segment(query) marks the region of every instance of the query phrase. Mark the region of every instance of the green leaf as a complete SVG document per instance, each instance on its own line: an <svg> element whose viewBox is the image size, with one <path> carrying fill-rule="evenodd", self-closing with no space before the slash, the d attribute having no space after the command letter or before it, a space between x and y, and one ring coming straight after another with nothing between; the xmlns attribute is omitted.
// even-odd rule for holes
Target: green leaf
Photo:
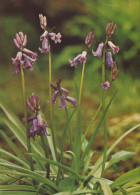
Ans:
<svg viewBox="0 0 140 195"><path fill-rule="evenodd" d="M15 160L26 168L29 169L30 167L27 163L19 158L8 152L2 149L0 149L0 153L2 153L9 157L10 158Z"/></svg>
<svg viewBox="0 0 140 195"><path fill-rule="evenodd" d="M90 140L89 141L89 142L83 154L81 159L80 163L81 167L83 162L85 158L85 157L87 154L96 136L101 126L103 121L110 106L115 96L117 91L116 91L109 102L100 120L97 126L97 127L94 132Z"/></svg>
<svg viewBox="0 0 140 195"><path fill-rule="evenodd" d="M135 152L124 151L120 151L118 152L113 155L112 156L110 160L108 166L107 164L107 168L108 168L114 164L117 163L122 160L123 161L124 161L131 158L135 155Z"/></svg>
<svg viewBox="0 0 140 195"><path fill-rule="evenodd" d="M22 134L22 129L24 128L25 129L23 125L18 118L8 107L9 106L6 106L0 99L0 107L4 112L9 120L10 121L18 127L19 127L19 130Z"/></svg>
<svg viewBox="0 0 140 195"><path fill-rule="evenodd" d="M27 175L35 180L39 182L41 182L51 187L55 190L57 190L57 186L51 181L48 179L43 177L39 174L29 170L23 168L19 166L10 164L2 163L0 161L0 166L1 166L14 170L18 171L26 175Z"/></svg>
<svg viewBox="0 0 140 195"><path fill-rule="evenodd" d="M102 188L104 193L104 195L113 195L113 194L110 187L107 183L103 182L100 182Z"/></svg>
<svg viewBox="0 0 140 195"><path fill-rule="evenodd" d="M36 192L30 192L24 191L26 192L22 191L2 191L2 195L36 195ZM38 193L38 195L42 195L42 193Z"/></svg>
<svg viewBox="0 0 140 195"><path fill-rule="evenodd" d="M127 131L114 142L108 150L107 153L107 157L117 145L129 134L135 130L140 127L140 124L137 125ZM92 168L92 169L89 173L87 177L89 177L91 175L95 175L98 170L100 167L102 163L103 157L103 155L101 155L98 160L97 160L95 164Z"/></svg>
<svg viewBox="0 0 140 195"><path fill-rule="evenodd" d="M77 182L76 184L76 180L72 178L68 177L66 178L65 178L59 182L59 183L58 187L59 191L63 192L66 191L71 191L71 192L75 191L78 187L79 186Z"/></svg>
<svg viewBox="0 0 140 195"><path fill-rule="evenodd" d="M113 189L119 186L121 186L129 182L134 181L139 179L140 182L140 167L137 168L132 170L124 174L117 179L115 181L112 185L111 183L111 188Z"/></svg>
<svg viewBox="0 0 140 195"><path fill-rule="evenodd" d="M40 159L41 160L54 165L61 168L66 170L76 176L77 178L82 179L82 176L78 174L72 169L67 166L64 165L60 163L54 161L47 158L46 158L32 154L28 154L34 157L35 155L35 157Z"/></svg>
<svg viewBox="0 0 140 195"><path fill-rule="evenodd" d="M28 191L36 191L34 187L26 185L17 185L14 184L10 185L0 185L0 191L10 191L8 190L13 191L17 190Z"/></svg>
<svg viewBox="0 0 140 195"><path fill-rule="evenodd" d="M10 147L15 153L19 158L27 162L28 162L24 157L24 155L22 153L13 142L6 134L6 133L1 130L0 129L0 134L2 137L7 143L7 145L8 143Z"/></svg>

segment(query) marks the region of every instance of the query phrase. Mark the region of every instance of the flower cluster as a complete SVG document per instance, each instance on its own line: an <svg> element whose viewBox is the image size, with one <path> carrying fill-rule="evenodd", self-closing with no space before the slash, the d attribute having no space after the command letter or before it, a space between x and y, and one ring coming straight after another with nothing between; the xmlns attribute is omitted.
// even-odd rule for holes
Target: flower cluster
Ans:
<svg viewBox="0 0 140 195"><path fill-rule="evenodd" d="M72 60L69 59L70 65L72 67L78 68L77 67L78 62L83 63L83 62L86 63L87 50L91 47L93 40L95 36L92 32L89 32L86 37L85 41L86 49L87 47L86 51L84 51L80 54L79 54Z"/></svg>
<svg viewBox="0 0 140 195"><path fill-rule="evenodd" d="M18 74L20 72L20 68L21 64L23 66L23 70L26 71L26 70L29 71L33 71L33 66L37 59L37 53L31 51L25 48L27 43L27 35L24 35L23 32L18 32L20 33L17 33L15 38L14 40L15 46L20 50L17 53L16 57L14 58L10 58L12 59L12 63L13 63L15 67L15 71L14 74Z"/></svg>
<svg viewBox="0 0 140 195"><path fill-rule="evenodd" d="M105 44L108 45L109 47L109 49L106 49L105 47L105 55L106 63L105 61L107 68L111 68L111 72L112 80L113 81L117 78L119 71L118 67L117 69L116 61L113 60L112 52L114 55L120 51L119 46L115 46L110 40L112 36L115 32L117 28L117 25L112 22L113 23L108 23L106 27L106 41L104 45L104 43L101 43L99 44L97 49L96 52L92 51L93 56L96 56L101 59L103 55L103 51ZM107 80L107 82L103 82L101 85L103 89L107 90L110 86L110 84ZM108 51L111 49L113 51Z"/></svg>
<svg viewBox="0 0 140 195"><path fill-rule="evenodd" d="M117 25L112 22L113 23L108 23L106 27L106 40L104 44L103 42L99 43L99 44L96 51L92 51L93 56L97 57L101 59L102 59L103 55L103 51L105 55L105 61L107 68L111 68L111 72L112 80L113 81L117 78L119 71L118 67L117 69L116 61L113 60L112 53L114 54L114 55L120 51L119 46L115 46L110 40L112 36L115 32L117 28ZM86 57L88 49L91 47L93 40L95 37L95 35L91 32L89 32L85 39L86 51L83 51L82 54L79 54L72 60L69 59L70 65L72 67L77 67L78 62L82 63L83 61L85 64L86 60ZM101 85L103 89L107 90L110 86L110 84L108 80L107 82L103 82ZM106 47L108 44L109 48L107 50ZM110 51L111 50L113 51Z"/></svg>
<svg viewBox="0 0 140 195"><path fill-rule="evenodd" d="M53 32L49 32L46 30L47 26L47 21L46 17L41 14L39 16L40 21L40 25L41 27L44 31L44 32L40 37L41 42L42 40L42 48L39 48L39 51L42 53L46 53L46 54L50 52L50 48L49 39L53 40L55 43L55 44L57 43L61 43L61 34L59 33L57 34Z"/></svg>
<svg viewBox="0 0 140 195"><path fill-rule="evenodd" d="M35 135L40 135L49 136L49 135L46 131L46 127L48 126L43 120L41 116L38 112L40 111L40 98L37 94L33 94L29 97L29 101L26 100L26 103L29 109L34 113L36 114L33 115L28 117L28 121L32 121L32 123L31 128L29 133L29 137L35 138ZM23 119L23 124L25 121L25 119Z"/></svg>
<svg viewBox="0 0 140 195"><path fill-rule="evenodd" d="M86 58L87 52L85 51L83 51L82 54L79 54L72 60L69 59L69 60L71 67L77 67L77 64L78 62L83 63L84 62L85 63L86 62Z"/></svg>
<svg viewBox="0 0 140 195"><path fill-rule="evenodd" d="M68 107L66 103L66 101L67 101L73 104L74 108L76 106L77 100L74 98L67 96L69 95L69 91L67 89L60 87L61 80L60 78L57 82L57 83L55 86L52 82L51 86L54 90L54 93L52 97L52 104L55 104L56 103L56 99L59 94L60 96L60 107L58 108L66 108Z"/></svg>

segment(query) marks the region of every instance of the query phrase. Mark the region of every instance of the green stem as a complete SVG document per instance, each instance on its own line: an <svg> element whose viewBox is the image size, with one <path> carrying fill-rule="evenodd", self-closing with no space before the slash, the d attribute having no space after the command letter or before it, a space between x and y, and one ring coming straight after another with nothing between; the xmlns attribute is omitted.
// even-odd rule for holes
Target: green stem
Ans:
<svg viewBox="0 0 140 195"><path fill-rule="evenodd" d="M55 155L57 160L58 160L57 152L56 145L56 139L53 125L53 121L52 106L52 94L51 90L52 76L52 70L51 55L51 50L49 53L49 103L50 101L49 107L50 111L49 109L50 113L50 125L52 133L52 138L54 146Z"/></svg>
<svg viewBox="0 0 140 195"><path fill-rule="evenodd" d="M84 135L82 139L82 144L87 135L95 120L97 116L101 109L102 105L102 102L99 107L98 108L98 109L95 114L92 118L88 126Z"/></svg>
<svg viewBox="0 0 140 195"><path fill-rule="evenodd" d="M31 146L29 134L29 130L27 116L27 109L26 105L25 90L25 83L24 74L23 67L24 66L20 65L21 74L22 86L23 100L24 111L25 123L26 130L27 142L27 149L28 153L31 153ZM31 170L34 171L32 158L33 157L29 156L29 161Z"/></svg>
<svg viewBox="0 0 140 195"><path fill-rule="evenodd" d="M47 147L45 142L44 137L45 136L41 135L41 139L43 148L45 155L46 158L48 158L48 154ZM46 178L48 178L49 180L50 170L50 165L48 162L46 166L47 171Z"/></svg>
<svg viewBox="0 0 140 195"><path fill-rule="evenodd" d="M72 134L70 124L69 126L69 133L70 143L71 151L73 151L72 137ZM68 111L66 107L65 110L67 121L67 123L69 118L68 115Z"/></svg>
<svg viewBox="0 0 140 195"><path fill-rule="evenodd" d="M103 161L102 166L101 177L102 177L104 176L105 166L107 155L107 129L106 120L106 116L104 119L104 148ZM105 82L105 59L106 47L108 40L108 38L106 38L104 45L103 54L102 69L102 82ZM103 88L102 93L102 100L103 114L105 110L105 91Z"/></svg>
<svg viewBox="0 0 140 195"><path fill-rule="evenodd" d="M81 129L81 99L82 95L83 83L84 78L85 66L85 62L83 62L82 72L81 79L79 94L79 99L77 109L77 129L76 133L75 146L75 150L76 162L73 164L75 164L75 168L78 172L79 170L80 154L81 148L81 140L82 142L81 137L82 134Z"/></svg>

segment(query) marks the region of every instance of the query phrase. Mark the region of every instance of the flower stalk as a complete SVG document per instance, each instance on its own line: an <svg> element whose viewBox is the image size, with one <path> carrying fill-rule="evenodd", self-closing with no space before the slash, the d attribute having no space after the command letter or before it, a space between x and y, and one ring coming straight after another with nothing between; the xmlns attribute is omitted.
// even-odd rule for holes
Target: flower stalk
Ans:
<svg viewBox="0 0 140 195"><path fill-rule="evenodd" d="M45 157L48 158L48 153L47 148L44 137L43 135L39 136L41 137L41 140L44 152L45 153ZM50 175L50 165L51 164L47 163L46 168L47 172L46 177L47 178L49 179Z"/></svg>
<svg viewBox="0 0 140 195"><path fill-rule="evenodd" d="M25 83L24 74L23 67L24 66L20 65L21 74L22 86L23 100L24 111L25 123L26 132L27 140L27 149L28 153L31 153L31 146L29 134L28 122L27 115L26 99L25 96ZM31 170L34 171L32 158L33 157L29 156L29 162Z"/></svg>
<svg viewBox="0 0 140 195"><path fill-rule="evenodd" d="M104 148L103 161L102 166L101 177L105 176L104 175L105 168L105 164L107 156L107 133L106 120L106 116L104 119ZM105 61L106 47L108 40L108 36L105 41L103 51L102 66L102 82L105 82ZM103 113L105 110L105 90L102 90L102 103Z"/></svg>
<svg viewBox="0 0 140 195"><path fill-rule="evenodd" d="M50 125L52 133L52 137L54 145L54 149L56 157L57 161L58 159L57 150L56 145L56 141L54 129L53 125L53 121L52 106L52 95L51 90L52 76L52 70L51 55L51 50L49 53L49 104L50 102L49 106L50 118Z"/></svg>
<svg viewBox="0 0 140 195"><path fill-rule="evenodd" d="M83 83L84 78L85 66L85 65L87 63L83 62L82 72L80 86L78 103L77 112L77 129L76 133L75 146L75 155L77 159L76 160L77 162L75 164L75 168L78 172L80 167L78 166L78 162L80 162L80 155L81 147L82 139L81 141L82 136L81 129L81 119L80 121L81 115L81 99L82 95Z"/></svg>

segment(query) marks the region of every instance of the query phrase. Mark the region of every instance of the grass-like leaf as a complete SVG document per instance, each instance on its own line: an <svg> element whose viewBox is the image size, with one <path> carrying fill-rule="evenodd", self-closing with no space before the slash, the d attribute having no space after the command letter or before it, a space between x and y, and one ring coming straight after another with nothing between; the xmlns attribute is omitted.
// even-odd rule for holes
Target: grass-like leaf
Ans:
<svg viewBox="0 0 140 195"><path fill-rule="evenodd" d="M18 171L24 174L28 175L28 177L30 177L39 182L43 182L45 184L49 186L53 189L57 191L58 189L54 182L53 182L46 178L42 177L43 176L39 174L29 170L23 168L19 166L10 164L2 163L0 161L0 166L1 166L14 170Z"/></svg>
<svg viewBox="0 0 140 195"><path fill-rule="evenodd" d="M91 139L90 139L88 144L83 154L80 162L81 167L83 162L85 158L85 157L89 151L90 148L99 130L105 117L108 110L115 96L117 91L116 91L109 102L100 120L98 124L96 129L95 130L95 131L92 136Z"/></svg>
<svg viewBox="0 0 140 195"><path fill-rule="evenodd" d="M109 148L107 152L107 157L117 145L128 135L136 129L140 127L140 124L139 124L130 129L117 139L114 143L115 144L112 144L110 148ZM101 155L98 160L97 160L95 164L92 168L92 169L89 173L87 177L89 177L91 175L95 175L95 174L98 170L100 167L102 163L103 157L103 155Z"/></svg>
<svg viewBox="0 0 140 195"><path fill-rule="evenodd" d="M19 158L27 162L27 161L22 153L18 148L13 142L6 134L4 131L0 130L0 134L2 137L7 143L10 147L15 153Z"/></svg>
<svg viewBox="0 0 140 195"><path fill-rule="evenodd" d="M113 191L112 193L110 186L106 183L104 182L100 182L102 189L104 193L104 195L113 195Z"/></svg>
<svg viewBox="0 0 140 195"><path fill-rule="evenodd" d="M123 186L125 184L129 182L134 181L139 179L140 182L140 167L137 168L132 170L124 174L117 179L115 181L112 185L111 183L111 188L113 189L119 186Z"/></svg>
<svg viewBox="0 0 140 195"><path fill-rule="evenodd" d="M2 149L0 149L0 153L2 153L9 157L10 158L16 161L22 165L26 168L29 169L30 168L28 164L24 161L12 154Z"/></svg>
<svg viewBox="0 0 140 195"><path fill-rule="evenodd" d="M115 163L117 163L122 160L123 161L124 161L131 158L135 155L135 152L124 151L120 151L118 152L113 155L112 156L107 166L108 169L110 166L111 166Z"/></svg>
<svg viewBox="0 0 140 195"><path fill-rule="evenodd" d="M69 167L62 164L54 161L47 158L41 157L42 156L37 156L33 154L28 154L34 157L34 155L37 159L38 158L43 161L54 165L63 169L64 169L70 173L75 176L79 179L81 180L83 177L75 172L76 171L72 171L74 170L70 168Z"/></svg>

